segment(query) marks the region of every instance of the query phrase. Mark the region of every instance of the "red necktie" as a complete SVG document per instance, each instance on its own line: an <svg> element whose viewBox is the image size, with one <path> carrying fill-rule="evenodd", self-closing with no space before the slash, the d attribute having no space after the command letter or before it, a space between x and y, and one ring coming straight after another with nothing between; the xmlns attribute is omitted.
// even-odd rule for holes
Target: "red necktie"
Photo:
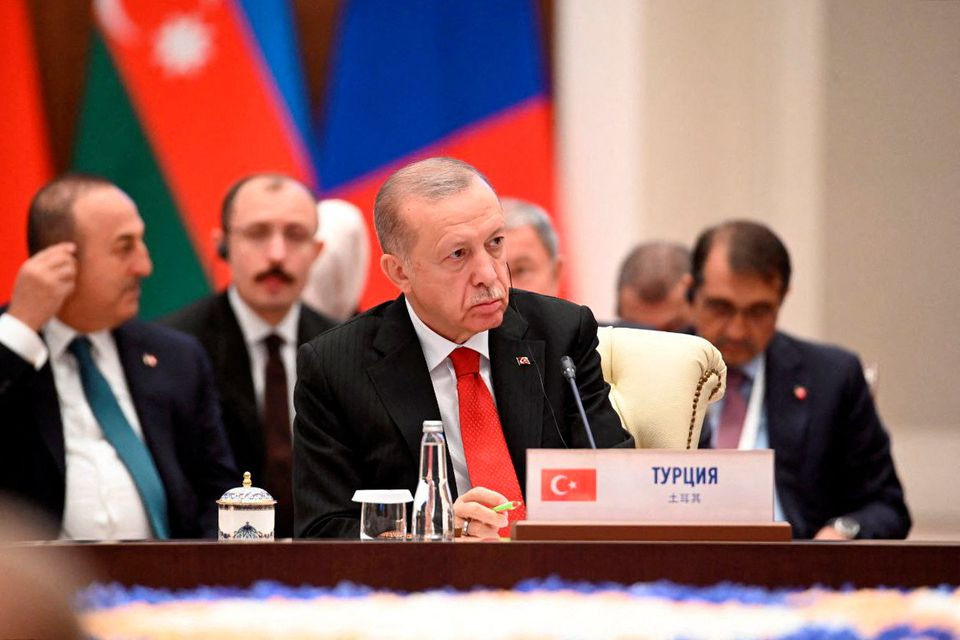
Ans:
<svg viewBox="0 0 960 640"><path fill-rule="evenodd" d="M471 484L475 487L480 486L499 492L511 500L523 500L517 476L510 457L497 411L491 394L479 372L479 353L469 348L456 348L450 355L457 377L457 386L461 435ZM522 520L525 516L525 505L507 513L510 521ZM509 526L500 530L500 536L509 536Z"/></svg>
<svg viewBox="0 0 960 640"><path fill-rule="evenodd" d="M740 369L728 368L727 373L727 392L724 397L724 404L719 423L716 449L737 449L739 444L747 409L746 401L743 396L742 387L746 377Z"/></svg>

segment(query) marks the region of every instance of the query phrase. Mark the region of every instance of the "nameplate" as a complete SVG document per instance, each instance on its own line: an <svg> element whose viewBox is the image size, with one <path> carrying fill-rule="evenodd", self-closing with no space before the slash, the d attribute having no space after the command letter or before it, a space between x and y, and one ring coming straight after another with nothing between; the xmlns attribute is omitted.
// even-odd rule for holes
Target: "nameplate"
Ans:
<svg viewBox="0 0 960 640"><path fill-rule="evenodd" d="M773 521L774 459L772 450L699 450L683 451L660 449L529 449L527 453L527 519L538 522L584 521L603 522L713 523L761 523Z"/></svg>

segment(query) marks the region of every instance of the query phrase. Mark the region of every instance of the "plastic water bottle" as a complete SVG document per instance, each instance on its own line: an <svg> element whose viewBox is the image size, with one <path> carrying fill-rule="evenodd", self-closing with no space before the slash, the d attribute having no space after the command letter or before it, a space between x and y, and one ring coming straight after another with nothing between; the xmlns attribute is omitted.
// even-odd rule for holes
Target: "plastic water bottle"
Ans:
<svg viewBox="0 0 960 640"><path fill-rule="evenodd" d="M453 501L447 479L446 448L441 421L424 421L420 457L419 480L414 497L413 509L414 517L414 541L452 541L454 537Z"/></svg>

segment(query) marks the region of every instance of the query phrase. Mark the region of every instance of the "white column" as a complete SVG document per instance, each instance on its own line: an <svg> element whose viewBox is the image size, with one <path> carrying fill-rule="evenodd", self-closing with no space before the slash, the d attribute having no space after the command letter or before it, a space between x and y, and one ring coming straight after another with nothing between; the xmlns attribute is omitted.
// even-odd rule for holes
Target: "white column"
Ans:
<svg viewBox="0 0 960 640"><path fill-rule="evenodd" d="M615 284L619 262L639 236L642 183L641 157L642 75L641 43L643 3L632 0L606 0L602 3L573 0L556 1L556 72L555 99L558 131L559 201L566 230L566 246L572 299L590 306L599 319L613 319L615 307Z"/></svg>

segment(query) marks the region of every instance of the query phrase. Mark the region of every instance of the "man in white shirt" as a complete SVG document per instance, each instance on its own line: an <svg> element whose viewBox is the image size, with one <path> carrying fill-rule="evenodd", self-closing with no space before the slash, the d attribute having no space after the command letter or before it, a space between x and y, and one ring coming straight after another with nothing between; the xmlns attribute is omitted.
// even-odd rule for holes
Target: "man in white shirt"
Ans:
<svg viewBox="0 0 960 640"><path fill-rule="evenodd" d="M203 298L164 320L165 324L199 338L213 364L225 428L240 469L251 472L254 484L267 490L276 500L275 536L279 538L291 537L293 524L291 476L292 450L293 392L296 379L296 347L336 324L299 301L310 269L323 244L315 238L317 228L316 201L309 189L295 179L279 174L259 174L238 180L228 191L221 207L221 227L215 239L221 256L231 268L232 282L225 292Z"/></svg>
<svg viewBox="0 0 960 640"><path fill-rule="evenodd" d="M890 439L881 422L856 355L838 347L802 340L777 330L777 316L789 290L792 269L788 251L780 239L766 226L747 220L731 220L705 230L696 241L691 263L694 323L698 334L713 343L721 352L727 367L727 388L723 400L711 409L701 435L700 447L753 449L770 447L775 453L776 516L791 523L794 538L839 539L868 538L905 538L912 524L891 454Z"/></svg>
<svg viewBox="0 0 960 640"><path fill-rule="evenodd" d="M19 270L9 305L0 316L0 431L5 445L0 449L0 488L35 503L50 516L61 537L79 539L122 539L210 537L216 534L216 499L238 480L221 422L208 361L197 341L173 331L133 320L139 308L140 283L153 269L144 240L144 225L131 198L110 182L92 176L66 175L42 188L32 201L28 221L29 258Z"/></svg>
<svg viewBox="0 0 960 640"><path fill-rule="evenodd" d="M589 309L560 299L509 288L504 216L496 192L476 168L453 158L431 158L402 167L385 182L377 196L374 217L383 254L380 267L403 294L319 336L301 348L298 363L294 458L297 536L358 537L360 508L350 500L356 489L416 489L423 420L442 420L455 487L455 523L467 537L492 538L506 534L509 522L524 518L522 507L504 515L491 509L502 502L522 500L526 477L526 451L530 448L584 447L587 440L571 389L561 375L561 357L567 354L577 366L577 384L598 447L635 446L609 402L609 386L603 381L597 345L597 324Z"/></svg>

